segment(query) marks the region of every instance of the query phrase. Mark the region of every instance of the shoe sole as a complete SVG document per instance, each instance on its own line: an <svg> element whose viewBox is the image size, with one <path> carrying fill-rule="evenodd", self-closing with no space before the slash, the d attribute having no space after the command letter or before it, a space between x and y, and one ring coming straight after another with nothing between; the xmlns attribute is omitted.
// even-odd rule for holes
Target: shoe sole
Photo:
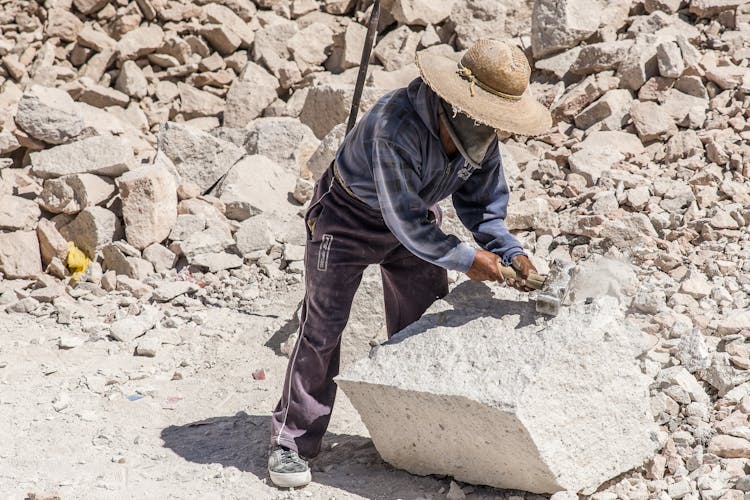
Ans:
<svg viewBox="0 0 750 500"><path fill-rule="evenodd" d="M297 488L305 486L311 482L311 473L309 469L307 471L295 473L277 473L269 470L269 474L272 482L278 487L285 488Z"/></svg>

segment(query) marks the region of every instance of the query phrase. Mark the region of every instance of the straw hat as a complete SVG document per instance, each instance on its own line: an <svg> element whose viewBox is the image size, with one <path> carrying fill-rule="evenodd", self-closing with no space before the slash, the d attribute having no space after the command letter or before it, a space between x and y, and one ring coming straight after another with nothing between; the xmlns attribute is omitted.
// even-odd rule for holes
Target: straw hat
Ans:
<svg viewBox="0 0 750 500"><path fill-rule="evenodd" d="M551 128L552 120L549 111L531 95L528 89L531 71L527 58L519 48L497 40L483 39L474 44L458 63L450 58L422 52L418 55L417 60L422 79L441 97L459 111L472 117L478 122L502 131L531 136L542 134Z"/></svg>

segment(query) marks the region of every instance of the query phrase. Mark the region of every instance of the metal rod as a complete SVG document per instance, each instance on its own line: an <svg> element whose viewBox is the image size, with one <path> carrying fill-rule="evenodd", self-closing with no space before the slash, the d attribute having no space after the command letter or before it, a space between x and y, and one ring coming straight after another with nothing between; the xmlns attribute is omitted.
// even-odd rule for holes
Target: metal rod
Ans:
<svg viewBox="0 0 750 500"><path fill-rule="evenodd" d="M364 46L354 94L352 100L352 107L347 126L347 135L354 127L358 118L359 107L368 70L369 62L377 33L380 14L380 0L374 0L373 6L370 18L367 35Z"/></svg>

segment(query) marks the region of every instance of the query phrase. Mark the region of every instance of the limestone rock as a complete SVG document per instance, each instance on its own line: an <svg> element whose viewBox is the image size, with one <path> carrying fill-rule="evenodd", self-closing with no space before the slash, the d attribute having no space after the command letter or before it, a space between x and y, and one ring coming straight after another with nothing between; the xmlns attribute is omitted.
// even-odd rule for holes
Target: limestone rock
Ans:
<svg viewBox="0 0 750 500"><path fill-rule="evenodd" d="M39 242L42 262L45 267L55 258L59 259L61 262L65 262L69 251L68 244L66 240L60 233L54 223L47 219L40 219L36 230Z"/></svg>
<svg viewBox="0 0 750 500"><path fill-rule="evenodd" d="M346 122L349 116L354 88L349 85L321 85L312 87L309 92L300 116L300 121L311 128L317 137L322 140L336 125ZM365 88L360 106L360 116L370 108L384 92L379 89Z"/></svg>
<svg viewBox="0 0 750 500"><path fill-rule="evenodd" d="M124 62L117 79L114 88L134 98L140 99L146 96L148 92L148 82L144 73L138 65L133 61L128 60Z"/></svg>
<svg viewBox="0 0 750 500"><path fill-rule="evenodd" d="M265 156L253 155L244 158L235 164L217 187L214 194L226 205L226 216L231 219L241 221L261 213L274 213L285 219L289 218L294 212L294 207L287 202L288 195L294 191L296 176Z"/></svg>
<svg viewBox="0 0 750 500"><path fill-rule="evenodd" d="M279 118L261 118L254 121L247 127L249 132L245 145L248 153L255 155L263 155L275 161L289 172L295 175L299 175L303 167L318 148L320 142L310 128L293 118L283 117Z"/></svg>
<svg viewBox="0 0 750 500"><path fill-rule="evenodd" d="M327 25L320 23L314 23L297 32L288 42L288 48L302 75L318 70L328 57L334 42L333 37L333 32Z"/></svg>
<svg viewBox="0 0 750 500"><path fill-rule="evenodd" d="M160 26L154 24L147 26L139 27L127 33L119 39L116 45L119 60L123 61L128 60L134 60L158 50L161 46L164 39L164 32Z"/></svg>
<svg viewBox="0 0 750 500"><path fill-rule="evenodd" d="M125 342L129 342L141 336L158 325L164 315L156 306L143 305L140 313L136 316L130 316L116 321L110 325L110 336L117 341Z"/></svg>
<svg viewBox="0 0 750 500"><path fill-rule="evenodd" d="M35 202L18 196L6 195L0 194L0 231L29 230L34 229L41 214L39 207Z"/></svg>
<svg viewBox="0 0 750 500"><path fill-rule="evenodd" d="M32 173L40 178L47 179L71 174L88 173L116 177L127 171L134 166L135 161L133 149L125 138L112 136L96 136L31 154Z"/></svg>
<svg viewBox="0 0 750 500"><path fill-rule="evenodd" d="M592 5L592 0L537 0L534 4L532 16L532 49L535 58L542 58L575 46L580 42L592 36L599 28L601 21L601 10Z"/></svg>
<svg viewBox="0 0 750 500"><path fill-rule="evenodd" d="M240 128L245 126L252 120L260 116L265 108L276 100L279 83L278 79L256 64L249 62L240 75L232 84L227 95L224 117L224 126L229 127L235 127Z"/></svg>
<svg viewBox="0 0 750 500"><path fill-rule="evenodd" d="M677 132L677 128L673 120L669 115L664 108L653 102L634 102L630 111L635 126L642 141L647 142L669 138Z"/></svg>
<svg viewBox="0 0 750 500"><path fill-rule="evenodd" d="M605 95L582 111L575 118L575 122L577 127L585 130L597 123L602 122L602 130L620 130L627 121L629 115L629 111L633 98L629 90L625 89L616 89L608 92Z"/></svg>
<svg viewBox="0 0 750 500"><path fill-rule="evenodd" d="M177 262L177 256L169 249L159 244L152 244L143 250L143 258L152 264L156 272L165 273L174 267ZM202 226L200 230L204 229Z"/></svg>
<svg viewBox="0 0 750 500"><path fill-rule="evenodd" d="M335 73L340 73L348 69L359 66L361 58L361 49L364 45L366 36L367 29L363 26L357 23L352 22L347 26L346 30L334 36L334 45L330 56L325 64L326 69Z"/></svg>
<svg viewBox="0 0 750 500"><path fill-rule="evenodd" d="M406 25L426 26L438 24L445 20L450 14L456 0L396 0L393 9L392 14L397 21Z"/></svg>
<svg viewBox="0 0 750 500"><path fill-rule="evenodd" d="M44 180L43 189L39 197L39 204L47 211L55 214L62 213L73 215L90 206L97 205L107 200L114 194L115 188L114 183L111 179L91 174L72 174L57 178Z"/></svg>
<svg viewBox="0 0 750 500"><path fill-rule="evenodd" d="M178 87L181 103L180 109L186 119L190 119L198 117L216 116L225 110L225 103L223 99L209 92L200 90L179 81Z"/></svg>
<svg viewBox="0 0 750 500"><path fill-rule="evenodd" d="M712 438L708 446L708 452L723 458L750 458L750 441L742 438L725 435L719 435Z"/></svg>
<svg viewBox="0 0 750 500"><path fill-rule="evenodd" d="M100 10L109 3L109 0L73 0L73 3L78 10L82 13L86 15L94 14Z"/></svg>
<svg viewBox="0 0 750 500"><path fill-rule="evenodd" d="M192 182L200 188L201 194L206 192L245 154L241 149L228 142L218 139L207 133L187 125L167 121L160 129L158 140L158 148L174 165L180 177L182 182Z"/></svg>
<svg viewBox="0 0 750 500"><path fill-rule="evenodd" d="M373 52L374 55L386 69L386 71L394 71L414 62L418 45L421 38L420 34L412 31L406 26L402 26L384 36L378 43Z"/></svg>
<svg viewBox="0 0 750 500"><path fill-rule="evenodd" d="M568 160L572 171L582 175L591 186L596 183L602 174L627 157L643 153L644 147L640 140L632 134L616 131L606 131L591 133L580 145L580 150L571 155Z"/></svg>
<svg viewBox="0 0 750 500"><path fill-rule="evenodd" d="M168 237L177 217L177 204L176 183L174 178L166 168L155 166L145 166L129 172L117 179L117 183L122 203L122 210L127 241L136 248L143 249L154 243L160 243Z"/></svg>
<svg viewBox="0 0 750 500"><path fill-rule="evenodd" d="M122 238L123 234L121 225L116 215L105 208L94 206L85 209L70 223L60 229L60 233L69 241L73 241L88 257L93 259L105 245Z"/></svg>
<svg viewBox="0 0 750 500"><path fill-rule="evenodd" d="M0 273L7 279L24 279L33 278L42 273L42 262L40 256L39 242L35 231L15 231L17 232L0 233Z"/></svg>
<svg viewBox="0 0 750 500"><path fill-rule="evenodd" d="M106 271L113 271L119 276L124 276L136 280L143 280L153 273L154 269L152 265L147 261L140 258L137 252L133 252L127 253L123 251L123 246L121 242L106 245L102 248L103 264Z"/></svg>
<svg viewBox="0 0 750 500"><path fill-rule="evenodd" d="M477 0L463 0L455 2L450 15L450 22L454 27L456 35L456 45L459 50L467 49L480 39L487 38L496 38L507 33L506 24L508 8L504 2Z"/></svg>
<svg viewBox="0 0 750 500"><path fill-rule="evenodd" d="M570 70L573 74L584 75L615 69L616 69L629 52L634 43L630 40L620 40L622 41L602 42L585 46L580 52L577 59L573 64Z"/></svg>
<svg viewBox="0 0 750 500"><path fill-rule="evenodd" d="M346 123L341 123L333 128L321 141L318 148L308 161L305 169L304 174L309 174L311 180L316 181L320 178L335 158L336 154L344 139L346 134ZM307 177L307 175L302 176Z"/></svg>
<svg viewBox="0 0 750 500"><path fill-rule="evenodd" d="M244 220L235 234L235 238L238 250L244 257L258 252L266 253L276 242L273 228L279 221L275 216L267 214L260 214Z"/></svg>
<svg viewBox="0 0 750 500"><path fill-rule="evenodd" d="M44 32L47 37L58 37L63 40L69 42L74 42L79 31L83 28L83 24L74 13L62 8L51 8L47 13L47 21Z"/></svg>
<svg viewBox="0 0 750 500"><path fill-rule="evenodd" d="M690 13L694 14L700 17L712 17L724 11L734 9L745 3L743 0L691 0L689 9Z"/></svg>
<svg viewBox="0 0 750 500"><path fill-rule="evenodd" d="M220 25L233 32L239 38L240 42L239 47L244 48L249 48L251 47L255 37L252 27L228 7L217 3L209 3L203 7L203 11L209 22Z"/></svg>
<svg viewBox="0 0 750 500"><path fill-rule="evenodd" d="M391 464L417 474L446 474L465 482L543 493L593 488L650 458L658 445L650 438L656 431L648 399L648 379L642 374L636 359L645 347L637 329L627 323L615 302L606 299L565 309L557 318L537 324L533 302L518 302L518 295L506 289L495 289L467 281L455 289L445 301L439 301L421 318L336 379L361 415L381 456Z"/></svg>
<svg viewBox="0 0 750 500"><path fill-rule="evenodd" d="M34 85L25 92L18 103L18 109L15 120L19 127L36 139L52 144L62 144L73 141L83 130L84 122L77 112L75 103L68 93L62 90Z"/></svg>

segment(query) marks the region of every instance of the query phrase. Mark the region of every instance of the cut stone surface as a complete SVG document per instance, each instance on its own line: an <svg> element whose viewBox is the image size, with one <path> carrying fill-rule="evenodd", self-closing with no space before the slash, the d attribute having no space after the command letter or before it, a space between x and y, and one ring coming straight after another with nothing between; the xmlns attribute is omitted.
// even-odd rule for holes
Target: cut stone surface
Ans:
<svg viewBox="0 0 750 500"><path fill-rule="evenodd" d="M59 177L64 175L80 173L90 173L113 177L119 176L134 166L135 160L133 149L126 139L113 136L96 136L31 154L32 174L44 179Z"/></svg>
<svg viewBox="0 0 750 500"><path fill-rule="evenodd" d="M254 121L247 127L250 131L245 146L248 153L266 156L276 162L294 175L299 175L303 167L318 148L320 142L309 127L300 123L297 119L286 117L276 117L272 118L261 118Z"/></svg>
<svg viewBox="0 0 750 500"><path fill-rule="evenodd" d="M293 206L288 203L288 195L294 191L296 176L265 156L253 155L244 158L232 167L214 193L226 206L226 216L231 219L241 221L264 212L274 213L287 220L295 211Z"/></svg>
<svg viewBox="0 0 750 500"><path fill-rule="evenodd" d="M17 231L8 233L0 233L0 273L6 279L22 279L33 278L42 273L42 264L40 253L39 242L35 231Z"/></svg>
<svg viewBox="0 0 750 500"><path fill-rule="evenodd" d="M590 489L650 459L658 445L651 437L656 435L648 394L649 379L643 375L636 359L647 347L643 335L626 321L615 300L606 297L588 305L578 304L563 310L556 319L539 321L532 302L519 302L519 295L510 290L465 281L444 300L436 303L424 316L337 378L337 382L358 410L381 456L392 465L416 474L450 475L461 481L541 493Z"/></svg>
<svg viewBox="0 0 750 500"><path fill-rule="evenodd" d="M75 103L68 93L59 89L34 85L25 92L18 104L18 109L15 120L19 127L36 139L52 144L63 144L71 141L84 130L84 121L77 111Z"/></svg>
<svg viewBox="0 0 750 500"><path fill-rule="evenodd" d="M158 150L162 152L173 162L182 182L191 182L197 185L203 194L207 191L245 154L243 150L228 142L218 139L207 133L187 125L169 122L161 127L158 140Z"/></svg>
<svg viewBox="0 0 750 500"><path fill-rule="evenodd" d="M118 178L117 182L122 203L122 212L125 225L125 233L128 243L139 249L144 249L154 243L160 243L168 237L177 217L177 205L176 182L171 173L165 167L151 166L145 166L129 172Z"/></svg>

